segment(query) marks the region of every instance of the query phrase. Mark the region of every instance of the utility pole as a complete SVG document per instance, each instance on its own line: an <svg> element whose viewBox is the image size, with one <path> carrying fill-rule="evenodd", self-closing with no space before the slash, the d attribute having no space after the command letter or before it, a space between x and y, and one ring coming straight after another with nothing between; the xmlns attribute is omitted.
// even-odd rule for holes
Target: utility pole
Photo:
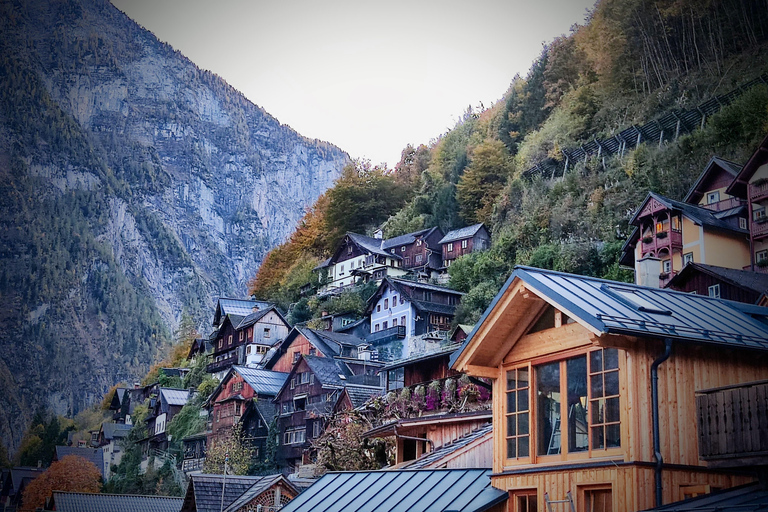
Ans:
<svg viewBox="0 0 768 512"><path fill-rule="evenodd" d="M224 501L225 485L227 469L227 465L229 457L228 452L227 451L225 454L225 460L224 471L222 481L222 492L221 501L220 512L223 512L224 508Z"/></svg>

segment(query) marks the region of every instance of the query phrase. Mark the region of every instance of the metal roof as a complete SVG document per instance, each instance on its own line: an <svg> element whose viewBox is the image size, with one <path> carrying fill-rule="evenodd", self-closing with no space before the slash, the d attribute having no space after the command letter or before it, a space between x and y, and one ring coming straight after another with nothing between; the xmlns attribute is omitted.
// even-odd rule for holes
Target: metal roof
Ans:
<svg viewBox="0 0 768 512"><path fill-rule="evenodd" d="M383 240L381 247L386 250L399 246L408 245L415 242L417 236L427 237L433 230L439 230L438 226L431 228L427 228L395 237Z"/></svg>
<svg viewBox="0 0 768 512"><path fill-rule="evenodd" d="M60 445L55 447L55 459L60 462L63 457L71 455L77 456L92 462L103 476L104 471L103 456L103 452L101 448L93 448L69 446L64 446Z"/></svg>
<svg viewBox="0 0 768 512"><path fill-rule="evenodd" d="M160 392L163 398L168 405L175 406L182 406L186 404L189 398L189 390L185 389L169 388L160 388Z"/></svg>
<svg viewBox="0 0 768 512"><path fill-rule="evenodd" d="M485 437L492 437L493 428L491 422L467 434L428 453L406 465L402 468L415 469L422 469L438 463L444 458L469 445Z"/></svg>
<svg viewBox="0 0 768 512"><path fill-rule="evenodd" d="M768 489L761 486L759 482L749 484L711 493L651 509L645 512L744 512L763 511L768 509Z"/></svg>
<svg viewBox="0 0 768 512"><path fill-rule="evenodd" d="M349 398L353 408L356 409L366 403L370 398L383 395L384 387L378 387L363 385L352 384L346 383L345 390Z"/></svg>
<svg viewBox="0 0 768 512"><path fill-rule="evenodd" d="M723 220L716 215L718 213L711 210L687 203L670 199L650 191L638 210L630 221L630 225L637 225L639 217L649 199L652 198L672 210L678 211L698 224L729 231L748 234L748 230L739 228Z"/></svg>
<svg viewBox="0 0 768 512"><path fill-rule="evenodd" d="M243 366L233 366L232 369L242 376L246 383L256 391L258 395L265 396L276 396L279 391L282 387L286 380L288 373L259 369Z"/></svg>
<svg viewBox="0 0 768 512"><path fill-rule="evenodd" d="M491 486L488 469L443 469L433 470L370 471L335 473L328 473L283 508L280 512L388 512L395 510L414 512L481 512L507 499L507 493Z"/></svg>
<svg viewBox="0 0 768 512"><path fill-rule="evenodd" d="M277 314L280 319L288 326L288 322L284 319L282 315L276 307L272 306L271 307L251 313L242 319L236 327L237 331L256 323L268 313L274 310Z"/></svg>
<svg viewBox="0 0 768 512"><path fill-rule="evenodd" d="M447 243L471 237L475 235L480 229L484 227L484 223L480 223L473 225L454 230L447 233L438 243L441 244Z"/></svg>
<svg viewBox="0 0 768 512"><path fill-rule="evenodd" d="M347 379L353 375L349 369L346 364L341 361L328 357L315 356L309 355L304 355L303 357L311 371L323 386L344 387ZM343 375L344 379L341 378Z"/></svg>
<svg viewBox="0 0 768 512"><path fill-rule="evenodd" d="M57 512L112 512L116 511L125 512L180 512L184 498L175 497L131 495L95 494L53 491L53 503Z"/></svg>
<svg viewBox="0 0 768 512"><path fill-rule="evenodd" d="M102 422L101 428L103 435L106 440L109 440L117 438L123 438L127 436L133 425L127 425L122 423Z"/></svg>
<svg viewBox="0 0 768 512"><path fill-rule="evenodd" d="M355 244L371 253L398 259L402 258L398 255L387 252L381 248L382 244L382 240L355 233L348 232L347 235Z"/></svg>
<svg viewBox="0 0 768 512"><path fill-rule="evenodd" d="M517 266L510 277L489 306L460 350L456 351L451 358L451 366L471 342L479 326L483 324L502 296L517 278L522 280L527 288L565 312L569 316L590 326L595 332L657 338L666 338L745 349L768 350L768 309L729 301L664 289L659 289L528 267Z"/></svg>
<svg viewBox="0 0 768 512"><path fill-rule="evenodd" d="M235 315L241 317L245 317L252 313L255 306L261 309L265 309L273 305L264 301L249 299L239 299L222 297L218 299L214 317L213 325L218 325L221 319L227 315Z"/></svg>

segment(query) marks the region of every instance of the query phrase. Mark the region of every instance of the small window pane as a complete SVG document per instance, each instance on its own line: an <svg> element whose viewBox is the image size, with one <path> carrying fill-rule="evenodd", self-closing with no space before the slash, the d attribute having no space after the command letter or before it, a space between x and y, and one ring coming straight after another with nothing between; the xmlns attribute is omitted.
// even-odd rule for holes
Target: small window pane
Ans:
<svg viewBox="0 0 768 512"><path fill-rule="evenodd" d="M608 348L603 350L604 357L605 361L605 370L614 369L618 369L618 350L616 349Z"/></svg>
<svg viewBox="0 0 768 512"><path fill-rule="evenodd" d="M596 424L603 423L604 412L605 404L605 399L601 399L597 400L592 400L592 424Z"/></svg>
<svg viewBox="0 0 768 512"><path fill-rule="evenodd" d="M611 448L620 447L620 424L615 424L611 425L606 425L606 447Z"/></svg>
<svg viewBox="0 0 768 512"><path fill-rule="evenodd" d="M517 457L516 448L516 439L514 438L512 439L508 439L507 442L507 458L515 458Z"/></svg>
<svg viewBox="0 0 768 512"><path fill-rule="evenodd" d="M598 350L590 353L590 372L593 373L599 372L603 370L602 363L602 350Z"/></svg>
<svg viewBox="0 0 768 512"><path fill-rule="evenodd" d="M519 414L518 417L518 435L525 435L529 434L529 427L528 414Z"/></svg>
<svg viewBox="0 0 768 512"><path fill-rule="evenodd" d="M512 371L508 371L506 372L507 378L507 390L513 390L517 388L516 383L516 372L517 371L513 370Z"/></svg>
<svg viewBox="0 0 768 512"><path fill-rule="evenodd" d="M592 445L593 449L601 449L605 448L604 443L604 439L603 428L602 426L592 427Z"/></svg>
<svg viewBox="0 0 768 512"><path fill-rule="evenodd" d="M529 436L518 437L518 457L525 457L529 456Z"/></svg>
<svg viewBox="0 0 768 512"><path fill-rule="evenodd" d="M620 421L620 411L619 398L611 398L606 400L605 401L605 422L607 423Z"/></svg>
<svg viewBox="0 0 768 512"><path fill-rule="evenodd" d="M524 411L529 409L528 401L529 399L527 390L523 392L519 392L517 393L518 401L518 410Z"/></svg>
<svg viewBox="0 0 768 512"><path fill-rule="evenodd" d="M511 416L507 416L507 436L516 436L517 434L516 421L516 417L517 416L513 415Z"/></svg>
<svg viewBox="0 0 768 512"><path fill-rule="evenodd" d="M516 396L518 393L512 391L507 393L507 413L513 413L517 411L516 405L517 403ZM520 395L527 395L527 393L520 393Z"/></svg>
<svg viewBox="0 0 768 512"><path fill-rule="evenodd" d="M593 399L598 398L604 396L603 389L603 374L599 374L591 376L591 395Z"/></svg>
<svg viewBox="0 0 768 512"><path fill-rule="evenodd" d="M605 396L613 396L619 394L619 386L618 371L613 371L605 374Z"/></svg>

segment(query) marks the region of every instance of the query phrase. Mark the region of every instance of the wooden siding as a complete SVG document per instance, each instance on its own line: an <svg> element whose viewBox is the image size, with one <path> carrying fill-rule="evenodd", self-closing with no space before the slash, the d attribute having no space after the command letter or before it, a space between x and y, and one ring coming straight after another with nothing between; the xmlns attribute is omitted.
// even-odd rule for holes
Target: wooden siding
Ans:
<svg viewBox="0 0 768 512"><path fill-rule="evenodd" d="M406 365L404 368L404 386L409 387L420 383L428 384L434 380L439 380L448 377L460 376L461 374L449 368L448 363L451 354L447 354L441 357L418 362L419 363Z"/></svg>
<svg viewBox="0 0 768 512"><path fill-rule="evenodd" d="M294 364L295 358L294 354L298 352L304 355L309 355L311 349L315 348L315 353L314 355L327 357L328 355L324 354L307 339L307 338L300 334L298 334L286 349L286 351L276 362L271 369L272 371L289 373L292 369Z"/></svg>
<svg viewBox="0 0 768 512"><path fill-rule="evenodd" d="M599 487L610 487L613 501L612 510L619 512L626 512L646 510L655 506L654 467L625 464L601 467L574 469L560 467L525 473L496 475L491 477L493 486L511 493L521 490L536 490L538 510L545 510L544 493L548 493L551 500L564 500L570 490L577 511L584 511L584 489ZM685 487L708 485L711 490L739 485L753 481L753 477L742 475L731 475L693 468L694 469L666 469L663 474L663 500L665 504L684 499ZM508 512L516 511L510 500ZM555 510L568 510L564 508Z"/></svg>
<svg viewBox="0 0 768 512"><path fill-rule="evenodd" d="M711 275L700 272L696 272L693 276L678 286L674 286L673 289L684 292L695 292L700 295L707 296L709 286L720 284L720 298L745 303L754 304L758 299L760 295L758 292L733 285Z"/></svg>
<svg viewBox="0 0 768 512"><path fill-rule="evenodd" d="M460 450L440 460L439 464L430 467L441 468L489 468L492 466L493 454L493 443L492 434L483 437Z"/></svg>

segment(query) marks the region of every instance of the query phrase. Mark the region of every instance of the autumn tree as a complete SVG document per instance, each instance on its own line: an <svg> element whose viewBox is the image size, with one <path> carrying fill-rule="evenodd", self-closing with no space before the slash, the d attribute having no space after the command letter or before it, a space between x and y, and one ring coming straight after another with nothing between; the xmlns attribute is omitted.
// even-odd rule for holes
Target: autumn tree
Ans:
<svg viewBox="0 0 768 512"><path fill-rule="evenodd" d="M461 216L468 222L489 222L495 200L503 188L511 172L511 162L506 148L502 142L497 140L487 140L474 149L471 162L458 183L456 197L460 207Z"/></svg>
<svg viewBox="0 0 768 512"><path fill-rule="evenodd" d="M206 456L204 470L205 473L217 474L223 474L225 467L225 458L227 474L242 475L247 474L248 470L251 465L253 457L253 449L245 438L241 423L237 423L226 436L217 438L210 446L206 447Z"/></svg>
<svg viewBox="0 0 768 512"><path fill-rule="evenodd" d="M23 494L23 509L32 510L44 506L46 499L50 497L54 490L60 491L90 493L98 493L102 487L100 471L93 463L81 457L74 455L68 455L53 464L42 474L27 485Z"/></svg>

